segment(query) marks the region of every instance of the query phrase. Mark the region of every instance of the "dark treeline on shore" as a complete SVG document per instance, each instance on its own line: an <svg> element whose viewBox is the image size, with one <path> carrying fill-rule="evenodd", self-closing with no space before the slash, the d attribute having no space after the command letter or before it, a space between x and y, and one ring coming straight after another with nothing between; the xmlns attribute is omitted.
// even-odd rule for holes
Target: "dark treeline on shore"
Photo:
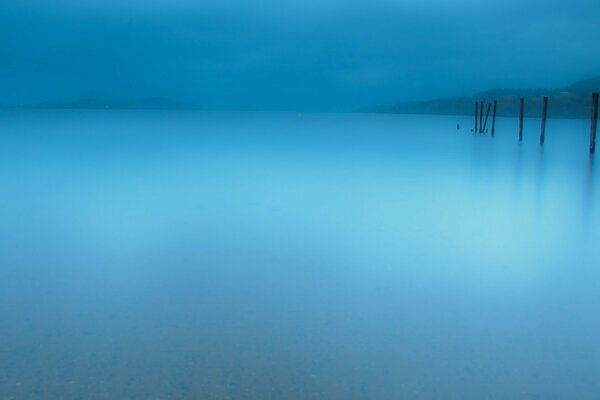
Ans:
<svg viewBox="0 0 600 400"><path fill-rule="evenodd" d="M541 113L543 96L549 96L548 118L590 118L591 93L600 91L600 76L595 78L577 82L565 88L555 89L527 89L523 90L511 89L498 89L477 93L470 97L445 98L422 101L404 102L392 105L373 107L359 110L365 112L411 114L458 115L471 115L474 111L474 101L490 102L497 99L497 116L517 117L519 110L519 98L525 98L525 117L539 117Z"/></svg>

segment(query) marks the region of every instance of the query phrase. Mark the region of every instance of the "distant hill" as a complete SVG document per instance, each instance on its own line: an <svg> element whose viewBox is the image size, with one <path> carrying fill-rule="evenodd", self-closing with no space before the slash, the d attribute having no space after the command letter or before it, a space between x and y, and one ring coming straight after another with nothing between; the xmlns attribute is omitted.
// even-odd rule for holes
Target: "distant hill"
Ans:
<svg viewBox="0 0 600 400"><path fill-rule="evenodd" d="M117 110L121 109L126 110L196 110L201 108L198 105L180 102L161 97L152 97L136 100L111 100L83 99L66 102L42 102L37 104L22 106L5 106L2 108L16 108L39 109L110 109Z"/></svg>
<svg viewBox="0 0 600 400"><path fill-rule="evenodd" d="M497 116L518 116L519 97L525 98L525 117L540 117L542 96L549 96L548 116L552 118L589 118L591 107L591 92L600 92L600 76L594 78L576 82L565 88L555 89L496 89L474 94L470 97L443 98L424 101L404 102L391 105L372 107L360 110L364 112L410 114L457 115L472 115L474 111L474 101L490 102L497 99Z"/></svg>

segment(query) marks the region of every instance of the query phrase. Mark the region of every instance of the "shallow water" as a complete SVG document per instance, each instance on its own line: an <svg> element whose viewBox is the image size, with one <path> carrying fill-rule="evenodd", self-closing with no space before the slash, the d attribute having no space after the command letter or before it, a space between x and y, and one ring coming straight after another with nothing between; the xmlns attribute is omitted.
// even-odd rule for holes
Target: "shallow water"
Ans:
<svg viewBox="0 0 600 400"><path fill-rule="evenodd" d="M397 399L593 399L600 393L600 181L597 163L587 154L588 122L549 119L544 148L538 145L539 120L526 120L525 140L519 144L515 119L499 119L495 138L470 133L471 118L430 116L80 111L2 111L0 123L0 399Z"/></svg>

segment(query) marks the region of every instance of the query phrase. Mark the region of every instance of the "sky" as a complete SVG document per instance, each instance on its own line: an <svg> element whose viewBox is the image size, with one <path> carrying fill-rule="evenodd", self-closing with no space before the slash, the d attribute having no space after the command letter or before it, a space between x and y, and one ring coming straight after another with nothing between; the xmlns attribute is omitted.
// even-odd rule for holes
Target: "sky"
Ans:
<svg viewBox="0 0 600 400"><path fill-rule="evenodd" d="M600 0L368 0L243 1L236 0L10 0L0 2L0 103L23 104L45 101L66 101L83 98L110 99L134 99L157 96L194 103L210 110L309 111L351 111L365 107L402 101L465 95L492 88L563 87L574 81L600 75Z"/></svg>

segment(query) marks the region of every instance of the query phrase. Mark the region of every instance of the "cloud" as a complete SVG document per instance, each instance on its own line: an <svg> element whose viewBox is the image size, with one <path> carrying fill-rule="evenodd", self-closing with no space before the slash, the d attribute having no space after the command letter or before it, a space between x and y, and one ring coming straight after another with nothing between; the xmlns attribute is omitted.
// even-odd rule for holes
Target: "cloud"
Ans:
<svg viewBox="0 0 600 400"><path fill-rule="evenodd" d="M537 0L511 2L491 0L487 2L466 0L453 2L435 0L395 2L384 0L362 1L278 2L267 0L259 4L233 0L196 2L186 1L57 1L24 0L0 5L0 84L4 89L0 95L0 102L55 100L94 96L127 98L158 95L199 102L209 108L348 110L371 104L414 98L466 94L496 86L546 86L559 85L600 72L600 55L593 50L599 33L600 9L595 1L574 0L568 3L553 0L543 3Z"/></svg>

